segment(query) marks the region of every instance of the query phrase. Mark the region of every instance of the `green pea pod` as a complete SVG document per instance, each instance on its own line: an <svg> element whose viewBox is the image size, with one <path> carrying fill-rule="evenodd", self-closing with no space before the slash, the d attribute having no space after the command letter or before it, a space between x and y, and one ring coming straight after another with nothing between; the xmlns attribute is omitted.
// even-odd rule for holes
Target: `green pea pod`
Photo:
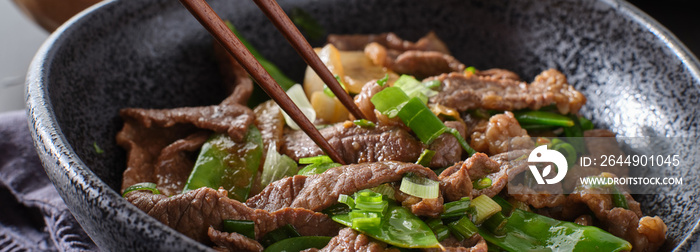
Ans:
<svg viewBox="0 0 700 252"><path fill-rule="evenodd" d="M320 249L326 246L333 237L321 236L303 236L301 237L295 237L282 240L273 244L266 248L263 252L296 252L305 250L311 248L315 248Z"/></svg>
<svg viewBox="0 0 700 252"><path fill-rule="evenodd" d="M386 213L382 219L380 226L376 228L371 228L360 230L356 230L376 239L398 247L409 248L437 248L441 246L435 235L429 226L419 218L403 207L394 205L389 205ZM349 214L334 215L332 219L337 222L346 226L352 227L352 221Z"/></svg>
<svg viewBox="0 0 700 252"><path fill-rule="evenodd" d="M615 236L599 228L592 226L584 226L569 222L561 221L533 213L515 209L504 226L504 231L505 235L501 236L494 235L483 227L479 228L479 234L488 242L509 251L614 251L628 251L632 249L631 244L625 240Z"/></svg>
<svg viewBox="0 0 700 252"><path fill-rule="evenodd" d="M566 116L559 114L550 112L540 111L519 111L514 113L515 117L520 124L537 124L554 126L558 126L569 127L574 126L574 121L570 118Z"/></svg>
<svg viewBox="0 0 700 252"><path fill-rule="evenodd" d="M258 170L262 155L262 148L263 144L260 132L254 125L251 125L246 134L244 141L240 143L234 142L228 135L222 134L215 134L203 145L194 167L184 187L184 192L197 189L203 187L207 187L215 189L222 187L229 192L228 196L233 199L244 201L246 200Z"/></svg>

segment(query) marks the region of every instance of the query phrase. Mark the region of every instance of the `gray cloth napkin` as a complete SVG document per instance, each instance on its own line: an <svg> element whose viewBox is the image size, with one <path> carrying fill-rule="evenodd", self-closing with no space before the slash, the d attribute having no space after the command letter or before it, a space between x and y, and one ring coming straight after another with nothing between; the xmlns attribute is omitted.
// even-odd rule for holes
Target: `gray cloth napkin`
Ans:
<svg viewBox="0 0 700 252"><path fill-rule="evenodd" d="M0 113L0 252L9 251L94 251L98 249L70 212L44 171L32 142L24 110Z"/></svg>

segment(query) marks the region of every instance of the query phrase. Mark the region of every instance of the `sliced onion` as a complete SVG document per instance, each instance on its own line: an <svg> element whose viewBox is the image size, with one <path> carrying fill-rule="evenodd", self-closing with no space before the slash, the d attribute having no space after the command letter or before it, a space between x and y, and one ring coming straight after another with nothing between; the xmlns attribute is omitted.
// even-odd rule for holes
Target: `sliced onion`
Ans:
<svg viewBox="0 0 700 252"><path fill-rule="evenodd" d="M316 113L305 94L303 89L300 84L296 84L287 90L287 94L291 99L308 119L313 123L316 119ZM287 113L283 111L283 115L288 126L293 129L297 130L301 129L299 127L291 118Z"/></svg>

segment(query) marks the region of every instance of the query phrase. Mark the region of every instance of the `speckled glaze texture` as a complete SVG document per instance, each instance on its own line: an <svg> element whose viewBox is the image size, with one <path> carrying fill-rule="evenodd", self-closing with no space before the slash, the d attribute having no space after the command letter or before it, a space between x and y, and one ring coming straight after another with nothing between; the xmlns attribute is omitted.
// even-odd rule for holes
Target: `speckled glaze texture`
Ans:
<svg viewBox="0 0 700 252"><path fill-rule="evenodd" d="M34 59L27 80L27 99L29 122L38 151L47 172L76 218L101 248L111 251L196 251L209 249L152 219L121 198L117 191L125 165L125 152L116 145L115 136L122 124L117 111L125 107L167 108L185 106L216 104L223 98L219 75L212 54L212 39L177 1L164 0L146 1L124 0L103 3L73 19L50 37ZM557 68L568 76L570 82L588 97L588 103L581 111L599 127L609 128L623 136L671 136L683 138L669 150L680 155L691 165L671 171L669 175L682 176L692 183L698 178L700 155L697 146L699 132L700 76L698 60L667 30L626 2L611 0L522 0L518 1L490 0L465 1L461 0L354 0L332 1L318 0L280 1L284 9L300 7L322 22L327 30L336 33L375 33L392 31L407 39L415 39L432 30L445 40L455 56L464 63L479 68L499 67L513 70L528 80L546 68ZM224 18L231 20L258 49L294 79L301 80L305 64L251 1L211 0L212 7ZM693 189L639 197L645 213L660 216L669 226L668 241L663 250L690 251L698 236L700 186ZM103 154L96 154L93 143L105 150ZM310 41L314 45L321 45L324 41Z"/></svg>

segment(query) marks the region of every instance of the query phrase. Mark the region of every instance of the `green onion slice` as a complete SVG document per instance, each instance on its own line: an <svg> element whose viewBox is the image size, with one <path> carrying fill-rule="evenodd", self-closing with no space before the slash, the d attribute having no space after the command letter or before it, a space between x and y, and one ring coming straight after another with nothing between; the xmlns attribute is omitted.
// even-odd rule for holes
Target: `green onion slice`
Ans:
<svg viewBox="0 0 700 252"><path fill-rule="evenodd" d="M223 221L223 232L233 233L233 232L241 234L251 239L255 239L254 221L248 220L230 220L228 219Z"/></svg>
<svg viewBox="0 0 700 252"><path fill-rule="evenodd" d="M471 238L474 234L478 233L478 229L474 223L470 220L468 216L464 216L457 221L455 221L447 224L448 227L453 235L454 235L460 240Z"/></svg>
<svg viewBox="0 0 700 252"><path fill-rule="evenodd" d="M122 198L130 192L135 191L146 190L150 191L154 194L160 194L160 192L157 188L157 186L155 183L147 182L141 182L143 183L138 183L130 186L126 188L122 194Z"/></svg>
<svg viewBox="0 0 700 252"><path fill-rule="evenodd" d="M490 178L486 177L485 177L473 182L473 187L478 190L484 189L489 187L492 185L492 181Z"/></svg>
<svg viewBox="0 0 700 252"><path fill-rule="evenodd" d="M407 175L403 177L401 185L399 190L405 193L416 197L430 199L439 197L439 182L422 177L414 175Z"/></svg>
<svg viewBox="0 0 700 252"><path fill-rule="evenodd" d="M423 151L416 162L416 163L421 165L425 167L428 167L433 157L436 153L436 152L432 150L427 149Z"/></svg>
<svg viewBox="0 0 700 252"><path fill-rule="evenodd" d="M502 210L501 206L488 196L484 195L480 195L472 200L471 205L475 207L475 213L472 219L475 224L480 224L495 214Z"/></svg>
<svg viewBox="0 0 700 252"><path fill-rule="evenodd" d="M325 155L319 155L321 156L309 157L303 157L299 159L299 164L305 164L324 163L332 163L333 161L329 156Z"/></svg>
<svg viewBox="0 0 700 252"><path fill-rule="evenodd" d="M360 120L355 120L354 119L353 124L357 125L361 127L370 128L372 128L376 126L374 122L364 119L358 119Z"/></svg>

